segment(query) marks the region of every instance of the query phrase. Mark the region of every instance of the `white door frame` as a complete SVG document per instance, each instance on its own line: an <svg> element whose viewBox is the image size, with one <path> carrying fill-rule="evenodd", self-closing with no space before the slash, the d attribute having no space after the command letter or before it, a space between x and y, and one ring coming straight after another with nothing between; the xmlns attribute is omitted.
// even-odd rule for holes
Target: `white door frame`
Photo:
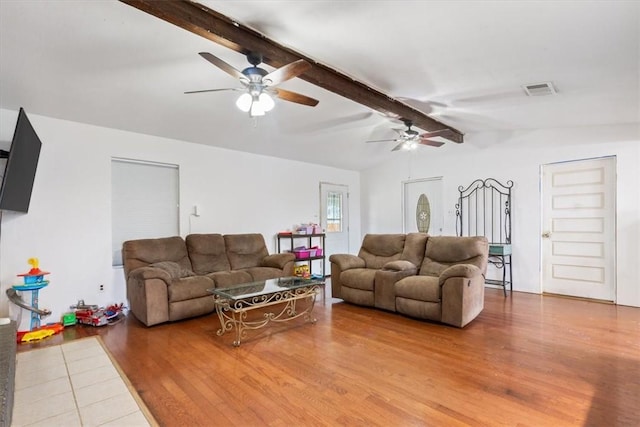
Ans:
<svg viewBox="0 0 640 427"><path fill-rule="evenodd" d="M329 182L321 182L319 184L319 222L323 227L326 222L326 212L323 212L323 207L324 203L322 194L323 192L323 186L328 186L343 187L346 198L343 203L344 222L343 227L347 227L344 231L346 234L346 249L344 253L349 253L350 243L350 209L349 186L346 184L341 184ZM329 238L329 234L325 232L325 239ZM326 253L327 260L330 254Z"/></svg>
<svg viewBox="0 0 640 427"><path fill-rule="evenodd" d="M572 160L541 165L540 170L541 205L540 243L540 289L544 292L566 294L572 296L616 302L617 249L616 245L617 235L616 221L617 217L616 186L616 156L603 156L603 157ZM585 162L603 161L601 160L613 160L611 167L603 169L604 173L601 179L603 184L602 208L604 213L602 225L590 232L590 227L584 228L584 232L575 230L568 226L576 227L575 221L566 222L573 217L573 211L566 211L572 217L552 216L550 211L552 207L560 212L567 209L584 209L579 202L562 202L562 200L575 195L594 196L601 193L568 192L564 193L563 187L568 189L581 183L574 184L566 178L566 182L554 187L549 187L549 180L556 177L549 175L554 166L575 163L579 172L581 165L585 166L584 173L594 173L595 169ZM595 288L591 289L591 296L588 287L583 294L581 288L575 284L585 280L585 284L594 281L595 276L581 278L568 273L571 269L579 271L586 268L603 270L603 282L608 282L602 292ZM572 252L563 253L559 245L557 254L555 242L574 246L583 240L580 235L575 233L590 234L594 236L584 242L602 242L602 249L596 253L583 255L577 248ZM564 292L555 292L556 289L549 290L549 284L544 282L557 276L555 269L548 265L555 260L560 260L559 287ZM589 267L591 261L596 262L602 252L602 262ZM554 207L556 199L551 200L551 194L556 195L560 207ZM609 292L608 296L602 298L596 294L604 294L604 290ZM562 178L563 170L554 172ZM608 218L606 210L614 210ZM592 184L586 181L584 185L597 184L594 180ZM596 218L591 216L585 216L584 219ZM567 280L566 285L562 285L562 280ZM554 235L563 236L555 240ZM565 173L574 173L573 169ZM581 215L573 219L582 219ZM551 222L554 217L558 222ZM551 188L559 188L553 192ZM591 234L596 232L602 236ZM600 208L594 205L595 210ZM578 263L582 259L583 263Z"/></svg>
<svg viewBox="0 0 640 427"><path fill-rule="evenodd" d="M423 182L439 181L443 190L443 175L434 177L415 179L403 181L401 183L402 227L403 233L407 233L406 215L407 217L406 197L407 185ZM442 234L444 227L444 206L440 206L441 209L434 210L432 205L431 213L432 225L435 217L442 221L441 225L441 229L429 234L434 235ZM443 197L441 197L440 203L443 203Z"/></svg>

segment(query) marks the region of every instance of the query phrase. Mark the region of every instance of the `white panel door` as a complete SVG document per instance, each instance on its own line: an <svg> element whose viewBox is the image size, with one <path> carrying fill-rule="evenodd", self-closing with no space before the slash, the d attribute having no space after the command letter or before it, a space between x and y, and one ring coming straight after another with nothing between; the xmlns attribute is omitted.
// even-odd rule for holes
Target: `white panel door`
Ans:
<svg viewBox="0 0 640 427"><path fill-rule="evenodd" d="M428 234L433 235L441 235L443 230L444 224L443 188L442 177L436 177L432 178L422 179L403 182L403 233L418 232L417 217L417 205L421 194L425 194L428 200L431 212L430 225L428 230Z"/></svg>
<svg viewBox="0 0 640 427"><path fill-rule="evenodd" d="M349 253L349 215L348 186L338 184L320 183L320 224L325 232L325 256L327 260L331 254L338 253ZM327 262L327 270L329 270L329 263ZM330 275L330 270L325 273Z"/></svg>
<svg viewBox="0 0 640 427"><path fill-rule="evenodd" d="M542 166L542 209L542 287L544 292L610 301L615 301L615 280L616 240L615 228L616 208L615 157L578 161L546 165Z"/></svg>

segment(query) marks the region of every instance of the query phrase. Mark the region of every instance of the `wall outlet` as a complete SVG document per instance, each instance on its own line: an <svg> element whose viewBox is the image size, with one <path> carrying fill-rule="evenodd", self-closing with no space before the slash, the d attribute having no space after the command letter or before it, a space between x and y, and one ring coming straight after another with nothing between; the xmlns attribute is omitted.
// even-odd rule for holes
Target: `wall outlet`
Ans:
<svg viewBox="0 0 640 427"><path fill-rule="evenodd" d="M99 292L104 292L105 288L104 284L100 284L99 287Z"/></svg>

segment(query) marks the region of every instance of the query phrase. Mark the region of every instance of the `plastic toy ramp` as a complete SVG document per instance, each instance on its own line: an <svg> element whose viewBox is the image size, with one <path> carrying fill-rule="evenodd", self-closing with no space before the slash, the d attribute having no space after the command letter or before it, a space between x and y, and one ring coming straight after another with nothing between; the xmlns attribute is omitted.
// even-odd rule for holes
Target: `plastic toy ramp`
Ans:
<svg viewBox="0 0 640 427"><path fill-rule="evenodd" d="M35 313L42 317L45 317L51 315L51 311L46 309L40 309L32 307L32 306L24 301L21 296L18 295L15 289L10 288L5 291L10 301L18 306L27 310Z"/></svg>

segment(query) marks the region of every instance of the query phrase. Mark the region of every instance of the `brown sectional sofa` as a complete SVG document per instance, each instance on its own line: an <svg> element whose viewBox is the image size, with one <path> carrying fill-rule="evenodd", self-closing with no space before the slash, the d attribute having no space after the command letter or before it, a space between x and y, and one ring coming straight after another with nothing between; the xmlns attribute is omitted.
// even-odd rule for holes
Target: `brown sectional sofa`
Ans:
<svg viewBox="0 0 640 427"><path fill-rule="evenodd" d="M330 256L331 268L332 296L355 304L374 307L404 314L413 317L445 323L459 327L463 327L477 316L484 308L484 285L488 256L488 240L484 237L429 236L423 233L403 234L365 234L358 256L347 254L335 254Z"/></svg>
<svg viewBox="0 0 640 427"><path fill-rule="evenodd" d="M207 290L216 287L227 287L243 283L293 275L294 253L269 254L263 236L259 234L191 234L184 239L178 236L164 238L131 240L123 243L123 260L130 311L138 319L147 326L211 313L214 309L213 297Z"/></svg>

